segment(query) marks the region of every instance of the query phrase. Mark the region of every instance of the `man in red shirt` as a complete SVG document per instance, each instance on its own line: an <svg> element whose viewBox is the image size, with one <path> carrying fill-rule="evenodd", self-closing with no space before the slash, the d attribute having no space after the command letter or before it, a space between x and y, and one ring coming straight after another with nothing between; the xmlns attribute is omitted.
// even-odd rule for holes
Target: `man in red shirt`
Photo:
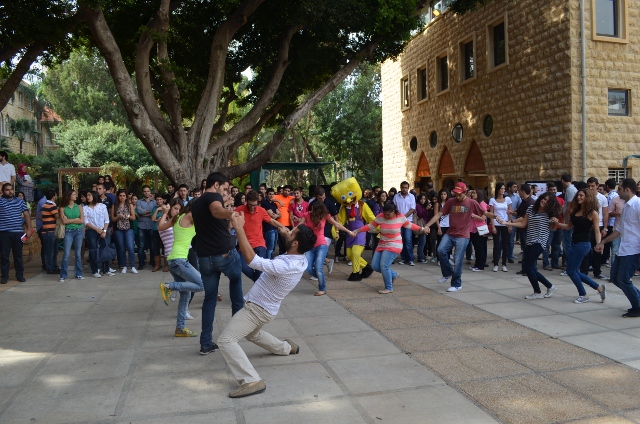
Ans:
<svg viewBox="0 0 640 424"><path fill-rule="evenodd" d="M294 228L298 225L303 215L309 208L309 203L303 199L303 192L301 188L296 188L294 191L294 198L289 205L288 210L290 214L291 223Z"/></svg>
<svg viewBox="0 0 640 424"><path fill-rule="evenodd" d="M441 209L425 226L425 233L429 235L429 227L437 222L442 215L449 215L449 229L442 239L438 249L438 257L440 261L442 276L438 283L443 283L451 278L451 285L447 291L454 292L462 289L461 277L465 252L470 239L470 225L471 219L483 220L487 218L495 219L496 215L484 210L475 200L466 197L467 185L463 182L458 182L452 191L455 196L448 200ZM454 259L455 266L453 269L449 261L449 253L455 246Z"/></svg>
<svg viewBox="0 0 640 424"><path fill-rule="evenodd" d="M244 231L252 248L257 255L262 258L267 258L267 254L266 243L263 234L262 222L270 224L278 228L285 228L281 223L271 217L263 207L259 206L259 194L255 191L251 190L246 195L246 205L241 205L234 210L239 213L244 213ZM242 256L241 258L242 268L242 272L254 282L259 278L261 272L250 268Z"/></svg>

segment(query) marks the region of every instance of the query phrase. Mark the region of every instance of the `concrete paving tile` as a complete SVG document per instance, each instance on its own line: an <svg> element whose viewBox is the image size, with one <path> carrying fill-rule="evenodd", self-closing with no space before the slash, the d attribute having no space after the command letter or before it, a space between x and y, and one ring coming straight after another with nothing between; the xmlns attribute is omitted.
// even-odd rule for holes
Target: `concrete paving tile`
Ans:
<svg viewBox="0 0 640 424"><path fill-rule="evenodd" d="M331 282L327 281L327 285L328 285L331 291L338 290L350 290L354 289L357 290L362 289L366 287L362 282L342 280L332 280ZM314 286L314 288L317 288L316 282L311 282Z"/></svg>
<svg viewBox="0 0 640 424"><path fill-rule="evenodd" d="M104 290L68 291L58 292L53 294L45 297L40 303L53 303L76 302L96 302L104 296L107 292Z"/></svg>
<svg viewBox="0 0 640 424"><path fill-rule="evenodd" d="M384 287L384 283L382 277L375 273L369 278L364 279L359 283L363 283L362 284L379 290L381 286ZM414 285L411 281L399 277L394 284L394 288L402 286L410 287Z"/></svg>
<svg viewBox="0 0 640 424"><path fill-rule="evenodd" d="M506 319L525 318L543 316L555 314L556 312L540 307L536 302L525 302L512 300L514 301L489 304L483 304L475 305L479 308Z"/></svg>
<svg viewBox="0 0 640 424"><path fill-rule="evenodd" d="M40 302L40 303L32 307L22 315L25 315L39 317L47 317L65 315L79 315L87 313L90 309L94 307L94 302L62 302L58 303L44 302Z"/></svg>
<svg viewBox="0 0 640 424"><path fill-rule="evenodd" d="M535 301L538 305L549 310L563 314L570 314L591 311L598 311L610 309L609 303L600 303L599 296L594 295L590 296L590 302L583 304L577 304L573 302L577 297L577 293L572 292L570 296L556 296L557 291L551 298L545 299L539 302ZM575 287L573 289L575 292Z"/></svg>
<svg viewBox="0 0 640 424"><path fill-rule="evenodd" d="M226 365L219 351L206 357L199 355L199 344L196 342L179 346L158 347L153 349L141 349L137 354L135 361L135 367L133 373L133 377L142 377L146 376L180 374L186 370L193 372L199 371L203 373L209 371L226 369ZM180 358L178 363L176 358Z"/></svg>
<svg viewBox="0 0 640 424"><path fill-rule="evenodd" d="M633 424L636 422L625 418L621 416L609 415L604 415L606 416L601 416L589 418L584 418L579 420L580 424ZM570 421L578 423L578 421Z"/></svg>
<svg viewBox="0 0 640 424"><path fill-rule="evenodd" d="M521 341L509 343L493 345L492 349L500 353L537 371L553 371L571 368L607 364L613 363L611 359L605 357L557 339L545 339L541 340Z"/></svg>
<svg viewBox="0 0 640 424"><path fill-rule="evenodd" d="M640 338L640 320L635 320L634 322L639 326L635 328L633 328L620 330L620 332L633 336Z"/></svg>
<svg viewBox="0 0 640 424"><path fill-rule="evenodd" d="M560 338L567 342L584 348L591 351L621 362L627 360L640 358L640 338L635 337L618 331L610 331L597 334L587 334Z"/></svg>
<svg viewBox="0 0 640 424"><path fill-rule="evenodd" d="M184 337L174 337L175 327L175 321L171 322L164 326L150 326L145 333L145 338L142 344L142 349L175 346L193 346L194 349L199 350L199 337L201 325L199 320L198 322L194 321L187 321L186 327L199 334L197 335L199 336L186 338ZM213 334L215 338L218 335L214 328Z"/></svg>
<svg viewBox="0 0 640 424"><path fill-rule="evenodd" d="M366 423L365 419L361 416L350 401L346 399L333 399L328 401L266 407L259 407L247 409L243 411L246 424L275 424L290 423L323 424L329 423L334 424L351 424Z"/></svg>
<svg viewBox="0 0 640 424"><path fill-rule="evenodd" d="M465 279L464 282L465 285L472 285L479 288L486 290L495 291L506 289L521 289L526 286L521 281L517 280L509 280L493 278L487 273L487 278L479 280L475 280ZM530 287L527 279L526 285Z"/></svg>
<svg viewBox="0 0 640 424"><path fill-rule="evenodd" d="M62 315L58 316L52 316L45 319L39 316L35 317L29 316L21 317L17 320L8 323L0 328L0 338L6 335L28 334L57 333L71 331L77 328L78 324L82 322L86 318L81 315Z"/></svg>
<svg viewBox="0 0 640 424"><path fill-rule="evenodd" d="M0 351L0 388L13 388L18 387L27 382L27 379L30 375L49 355L45 353L30 353L11 351Z"/></svg>
<svg viewBox="0 0 640 424"><path fill-rule="evenodd" d="M173 424L187 422L190 424L211 424L212 420L212 417L215 417L215 424L236 424L237 422L234 411L220 410L214 411L216 412L203 414L192 414L184 411L182 414L165 417L157 417L146 419L121 421L116 424Z"/></svg>
<svg viewBox="0 0 640 424"><path fill-rule="evenodd" d="M528 423L558 422L604 414L608 412L588 399L578 395L567 389L541 376L533 375L531 376L518 376L487 380L457 383L457 386L481 405L492 412L503 422L523 424Z"/></svg>
<svg viewBox="0 0 640 424"><path fill-rule="evenodd" d="M44 352L46 353L53 352L57 345L68 336L68 332L60 332L44 334L35 332L33 333L22 333L6 335L0 338L0 352L7 350L25 352Z"/></svg>
<svg viewBox="0 0 640 424"><path fill-rule="evenodd" d="M306 336L352 332L367 331L372 329L359 319L352 315L338 315L336 316L321 316L296 318L290 319L294 326L300 331L301 335Z"/></svg>
<svg viewBox="0 0 640 424"><path fill-rule="evenodd" d="M475 346L477 343L471 339L444 326L439 327L436 326L432 327L422 327L406 329L388 330L381 331L382 333L407 352L426 351L445 349L452 349L464 347Z"/></svg>
<svg viewBox="0 0 640 424"><path fill-rule="evenodd" d="M451 328L473 339L485 344L493 344L536 339L543 339L549 337L542 333L528 329L518 324L506 320L504 321L490 321L486 322L452 325Z"/></svg>
<svg viewBox="0 0 640 424"><path fill-rule="evenodd" d="M371 395L359 396L357 399L371 417L372 422L393 423L439 424L443 423L452 424L480 424L497 423L486 412L452 388L448 386L436 386L415 390L394 392L370 396Z"/></svg>
<svg viewBox="0 0 640 424"><path fill-rule="evenodd" d="M326 296L317 297L310 294L308 302L297 302L293 300L296 298L286 299L282 304L281 310L286 317L290 318L294 318L312 316L332 315L343 314L348 314L349 312L333 300Z"/></svg>
<svg viewBox="0 0 640 424"><path fill-rule="evenodd" d="M21 302L18 301L14 302L3 302L0 306L0 319L3 322L10 322L17 318L21 318L30 316L29 313L38 303L40 301L35 301ZM3 297L5 292L2 292Z"/></svg>
<svg viewBox="0 0 640 424"><path fill-rule="evenodd" d="M34 381L39 381L46 385L49 382L55 383L60 382L115 377L125 377L128 373L134 354L134 350L114 350L116 351L95 352L89 355L85 353L69 354L55 354L50 357L34 378Z"/></svg>
<svg viewBox="0 0 640 424"><path fill-rule="evenodd" d="M465 293L465 287L463 281L463 290L459 292L454 292L451 296L456 299L468 304L477 305L486 303L490 303L507 302L512 300L511 298L503 295L496 292L485 291L473 292L469 292ZM525 293L521 296L524 297Z"/></svg>
<svg viewBox="0 0 640 424"><path fill-rule="evenodd" d="M621 318L620 310L609 308L604 310L592 311L570 314L570 316L579 319L596 324L600 326L615 330L620 330L640 328L640 324L637 320Z"/></svg>
<svg viewBox="0 0 640 424"><path fill-rule="evenodd" d="M370 313L384 311L409 309L407 307L391 296L380 297L378 294L378 297L369 299L347 299L339 301L339 304L346 308L348 310L357 313Z"/></svg>
<svg viewBox="0 0 640 424"><path fill-rule="evenodd" d="M589 322L566 315L549 315L549 316L515 319L513 321L546 334L552 337L557 338L576 335L596 333L606 331L606 328Z"/></svg>
<svg viewBox="0 0 640 424"><path fill-rule="evenodd" d="M627 361L622 362L626 365L633 368L640 370L640 359L637 360Z"/></svg>
<svg viewBox="0 0 640 424"><path fill-rule="evenodd" d="M139 312L140 311L149 309L156 300L155 298L139 299L126 299L124 294L122 300L102 300L96 303L92 310L92 314L102 314L125 313Z"/></svg>
<svg viewBox="0 0 640 424"><path fill-rule="evenodd" d="M315 362L319 361L318 357L314 354L305 340L297 337L293 337L293 341L300 347L300 353L296 355L292 355L282 356L273 354L258 346L250 342L246 341L239 342L241 347L253 365L254 367L263 366L272 366L308 362Z"/></svg>
<svg viewBox="0 0 640 424"><path fill-rule="evenodd" d="M460 348L448 350L442 350L427 352L412 352L414 357L442 376L447 381L452 381L456 382L519 375L532 374L531 370L485 347L474 347L472 348Z"/></svg>
<svg viewBox="0 0 640 424"><path fill-rule="evenodd" d="M0 418L0 422L4 424L39 422L50 424L93 421L109 421L114 413L118 399L124 383L124 378L109 378L111 379L50 382L46 384L39 383L27 386L15 399Z"/></svg>
<svg viewBox="0 0 640 424"><path fill-rule="evenodd" d="M125 329L131 327L138 327L148 325L149 313L146 309L144 311L113 314L90 314L83 316L81 320L74 329L74 331L81 331L109 329ZM152 318L149 321L149 325L167 325Z"/></svg>
<svg viewBox="0 0 640 424"><path fill-rule="evenodd" d="M188 413L192 411L225 408L229 408L233 406L232 398L220 394L227 393L229 385L226 371L191 372L186 366L182 373L172 375L170 379L165 376L149 376L133 378L126 399L121 418L126 418L131 421L135 419L144 419L146 415L168 413L177 414L181 412Z"/></svg>
<svg viewBox="0 0 640 424"><path fill-rule="evenodd" d="M463 305L460 301L451 298L447 296L441 295L432 291L428 294L423 296L401 296L397 295L395 296L398 301L410 307L418 309L449 307L459 307Z"/></svg>
<svg viewBox="0 0 640 424"><path fill-rule="evenodd" d="M373 287L362 286L356 289L340 290L332 291L328 286L327 293L331 298L335 300L354 299L363 299L378 298L382 296Z"/></svg>
<svg viewBox="0 0 640 424"><path fill-rule="evenodd" d="M328 361L327 365L334 371L343 383L352 394L362 394L404 389L411 387L416 387L436 385L445 385L444 381L424 366L406 355L401 354Z"/></svg>
<svg viewBox="0 0 640 424"><path fill-rule="evenodd" d="M152 289L142 288L137 288L128 290L125 292L118 290L110 290L102 297L101 301L114 301L140 299L147 299L155 297L161 298L159 287L159 285ZM172 281L172 278L167 278L166 281ZM161 277L157 279L159 282L162 278Z"/></svg>
<svg viewBox="0 0 640 424"><path fill-rule="evenodd" d="M612 409L627 409L637 407L640 396L640 371L630 370L627 366L620 364L609 364L574 370L569 370L547 373L548 377L562 385L570 387L576 391Z"/></svg>
<svg viewBox="0 0 640 424"><path fill-rule="evenodd" d="M342 397L344 394L342 390L329 374L323 366L317 363L306 363L304 364L294 364L286 366L268 366L256 367L257 372L266 383L266 391L259 395L239 399L235 401L236 406L243 407L259 405L267 405L275 403L302 402L324 402L337 396ZM231 391L238 386L231 382Z"/></svg>
<svg viewBox="0 0 640 424"><path fill-rule="evenodd" d="M640 423L640 409L633 409L635 410L627 411L624 414L625 418L626 417L632 420L637 423Z"/></svg>
<svg viewBox="0 0 640 424"><path fill-rule="evenodd" d="M109 350L118 350L131 349L137 346L143 335L143 327L132 327L125 330L121 329L109 329L85 331L79 331L69 335L65 342L59 348L58 353L78 353L97 352Z"/></svg>
<svg viewBox="0 0 640 424"><path fill-rule="evenodd" d="M501 320L501 318L496 315L486 312L474 306L468 305L465 305L454 308L434 308L422 310L422 313L438 322L445 324L467 323L485 321Z"/></svg>
<svg viewBox="0 0 640 424"><path fill-rule="evenodd" d="M384 312L378 312L358 315L359 317L373 326L376 330L387 329L393 329L419 327L425 327L439 325L438 322L424 316L416 311L410 310L400 310L402 311Z"/></svg>
<svg viewBox="0 0 640 424"><path fill-rule="evenodd" d="M373 356L400 353L399 349L375 331L362 331L355 333L346 333L306 337L305 341L325 360Z"/></svg>

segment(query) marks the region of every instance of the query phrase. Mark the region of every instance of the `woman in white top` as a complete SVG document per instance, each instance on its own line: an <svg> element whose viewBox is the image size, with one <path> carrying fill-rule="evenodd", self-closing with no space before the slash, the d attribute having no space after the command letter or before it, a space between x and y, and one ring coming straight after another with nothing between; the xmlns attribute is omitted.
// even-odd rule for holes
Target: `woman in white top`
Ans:
<svg viewBox="0 0 640 424"><path fill-rule="evenodd" d="M436 253L438 245L439 246L443 236L447 233L449 226L449 214L445 215L442 215L439 221L436 222L437 230L437 236ZM442 188L438 193L438 202L434 206L434 215L436 215L442 208L446 202L451 196L450 191L446 188ZM438 262L438 256L437 254L433 256L432 262Z"/></svg>
<svg viewBox="0 0 640 424"><path fill-rule="evenodd" d="M106 275L113 276L114 274L109 271L109 262L107 261L100 264L96 263L91 251L99 249L99 247L106 246L106 237L110 219L106 206L99 201L100 199L96 192L90 191L86 193L86 205L83 206L85 229L86 242L89 250L89 261L93 277L97 278L101 278L100 269L101 264L102 272Z"/></svg>
<svg viewBox="0 0 640 424"><path fill-rule="evenodd" d="M513 228L500 224L495 218L492 222L491 231L493 235L493 240L494 244L493 251L493 271L498 272L498 262L502 257L502 271L508 272L506 265L508 260L509 234ZM510 197L505 196L505 184L501 182L497 182L495 190L495 197L490 199L489 205L490 207L490 213L494 214L503 221L508 221L510 213L512 210Z"/></svg>

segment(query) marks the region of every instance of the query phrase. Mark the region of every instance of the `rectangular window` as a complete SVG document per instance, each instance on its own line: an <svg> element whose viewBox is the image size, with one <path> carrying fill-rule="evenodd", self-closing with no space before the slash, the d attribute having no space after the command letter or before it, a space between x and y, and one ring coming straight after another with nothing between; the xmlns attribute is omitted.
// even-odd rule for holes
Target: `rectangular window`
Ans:
<svg viewBox="0 0 640 424"><path fill-rule="evenodd" d="M611 116L629 116L629 90L620 90L608 89L608 114Z"/></svg>
<svg viewBox="0 0 640 424"><path fill-rule="evenodd" d="M438 92L439 92L449 89L449 69L448 58L446 54L437 58L436 59L436 64Z"/></svg>
<svg viewBox="0 0 640 424"><path fill-rule="evenodd" d="M32 111L33 111L33 99L34 98L30 97L28 99L28 109Z"/></svg>
<svg viewBox="0 0 640 424"><path fill-rule="evenodd" d="M22 92L19 92L18 95L18 105L19 107L23 107L23 96Z"/></svg>
<svg viewBox="0 0 640 424"><path fill-rule="evenodd" d="M508 54L508 33L507 16L505 15L487 26L487 56L488 68L490 69L509 63Z"/></svg>
<svg viewBox="0 0 640 424"><path fill-rule="evenodd" d="M618 183L623 179L625 178L625 173L624 168L609 168L608 171L608 179L613 179ZM627 175L631 175L630 170L631 169L627 168Z"/></svg>
<svg viewBox="0 0 640 424"><path fill-rule="evenodd" d="M47 131L49 130L45 131L45 145L50 146L51 144L51 135L49 131Z"/></svg>
<svg viewBox="0 0 640 424"><path fill-rule="evenodd" d="M619 9L618 0L596 0L596 34L600 36L619 37Z"/></svg>
<svg viewBox="0 0 640 424"><path fill-rule="evenodd" d="M459 47L460 51L460 80L461 82L465 81L474 77L475 73L475 43L474 39L470 39L460 43Z"/></svg>
<svg viewBox="0 0 640 424"><path fill-rule="evenodd" d="M402 109L406 109L410 107L409 98L409 79L410 78L406 77L401 80L401 105Z"/></svg>
<svg viewBox="0 0 640 424"><path fill-rule="evenodd" d="M421 101L427 99L428 90L427 79L427 71L426 66L417 70L417 93L418 101Z"/></svg>

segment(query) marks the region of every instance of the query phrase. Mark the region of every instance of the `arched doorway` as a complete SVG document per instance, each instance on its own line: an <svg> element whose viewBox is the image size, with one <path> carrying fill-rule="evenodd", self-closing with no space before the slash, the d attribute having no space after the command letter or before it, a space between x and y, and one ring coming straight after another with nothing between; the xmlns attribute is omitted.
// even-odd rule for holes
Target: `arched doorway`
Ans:
<svg viewBox="0 0 640 424"><path fill-rule="evenodd" d="M420 192L425 191L427 188L428 184L432 182L431 172L428 160L424 152L422 152L419 160L416 172L416 180L414 186L420 190Z"/></svg>
<svg viewBox="0 0 640 424"><path fill-rule="evenodd" d="M440 178L440 184L441 188L453 189L457 180L457 175L452 157L448 149L445 147L442 155L438 169L438 173Z"/></svg>
<svg viewBox="0 0 640 424"><path fill-rule="evenodd" d="M466 181L473 187L478 188L484 188L488 186L488 178L485 165L482 154L476 142L473 140L466 159L464 171L467 175Z"/></svg>

